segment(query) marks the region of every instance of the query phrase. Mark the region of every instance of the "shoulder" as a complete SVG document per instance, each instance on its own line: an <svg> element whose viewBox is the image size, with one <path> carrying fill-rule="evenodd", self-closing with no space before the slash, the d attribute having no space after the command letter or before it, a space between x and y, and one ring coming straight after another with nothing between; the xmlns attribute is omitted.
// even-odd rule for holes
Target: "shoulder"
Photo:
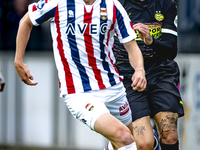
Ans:
<svg viewBox="0 0 200 150"><path fill-rule="evenodd" d="M124 5L125 1L126 0L117 0L123 5Z"/></svg>
<svg viewBox="0 0 200 150"><path fill-rule="evenodd" d="M156 0L159 1L162 7L166 9L169 9L171 7L175 7L176 6L176 2L173 0Z"/></svg>
<svg viewBox="0 0 200 150"><path fill-rule="evenodd" d="M115 5L117 3L118 4L122 4L122 2L123 0L112 0L113 1L114 1ZM109 0L107 0L109 1L111 1Z"/></svg>
<svg viewBox="0 0 200 150"><path fill-rule="evenodd" d="M164 4L167 4L176 3L175 0L156 0L159 1Z"/></svg>
<svg viewBox="0 0 200 150"><path fill-rule="evenodd" d="M118 0L106 0L109 1L113 1L113 3L118 10L119 8L119 11L124 11L124 7L123 6L122 1Z"/></svg>
<svg viewBox="0 0 200 150"><path fill-rule="evenodd" d="M37 2L35 2L29 5L29 6L34 7L35 7L34 10L42 10L48 7L49 9L49 7L53 7L57 5L58 4L60 0L41 0L36 3Z"/></svg>
<svg viewBox="0 0 200 150"><path fill-rule="evenodd" d="M176 2L173 0L156 0L159 1L161 8L162 11L165 17L167 14L167 16L174 13L177 13Z"/></svg>

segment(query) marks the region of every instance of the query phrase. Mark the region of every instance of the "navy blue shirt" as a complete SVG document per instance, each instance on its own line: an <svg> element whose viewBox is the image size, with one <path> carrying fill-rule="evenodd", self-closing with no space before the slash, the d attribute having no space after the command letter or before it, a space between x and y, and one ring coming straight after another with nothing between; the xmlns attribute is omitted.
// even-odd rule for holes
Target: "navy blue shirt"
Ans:
<svg viewBox="0 0 200 150"><path fill-rule="evenodd" d="M172 0L147 0L143 1L137 0L119 0L122 4L126 10L133 24L140 23L144 23L149 27L150 33L153 38L153 43L150 45L146 45L138 36L136 39L138 45L143 55L145 68L146 73L153 71L159 68L168 62L173 60L177 54L177 12L176 3ZM120 74L127 76L132 76L134 70L130 65L128 59L128 54L122 44L118 40L116 36L113 50L117 61L116 64Z"/></svg>

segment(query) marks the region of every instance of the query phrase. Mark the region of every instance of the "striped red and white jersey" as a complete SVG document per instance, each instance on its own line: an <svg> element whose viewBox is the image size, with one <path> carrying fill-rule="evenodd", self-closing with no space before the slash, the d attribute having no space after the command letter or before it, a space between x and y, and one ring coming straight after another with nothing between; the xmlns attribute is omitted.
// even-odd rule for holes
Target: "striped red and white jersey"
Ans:
<svg viewBox="0 0 200 150"><path fill-rule="evenodd" d="M41 1L29 5L29 15L31 20L34 25L38 25L46 21L51 21L51 31L53 42L54 55L56 66L58 71L59 83L61 95L87 91L107 88L118 83L122 80L119 75L117 70L114 64L115 60L112 50L114 39L114 34L116 33L121 43L125 43L135 39L136 35L131 22L125 10L117 0L97 0L91 5L86 5L83 0L41 0Z"/></svg>

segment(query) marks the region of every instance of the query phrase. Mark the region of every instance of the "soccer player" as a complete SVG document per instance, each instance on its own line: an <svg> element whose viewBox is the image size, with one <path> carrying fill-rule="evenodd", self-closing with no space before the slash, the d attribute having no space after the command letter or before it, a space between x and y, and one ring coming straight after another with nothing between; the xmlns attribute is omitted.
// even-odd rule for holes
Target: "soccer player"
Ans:
<svg viewBox="0 0 200 150"><path fill-rule="evenodd" d="M28 66L24 64L23 59L30 34L33 25L38 25L46 21L50 21L51 25L51 30L55 62L58 72L60 94L64 99L68 108L74 117L81 121L93 130L102 135L111 141L115 150L135 150L136 146L132 134L132 124L131 111L127 100L124 86L116 68L114 64L115 58L112 49L114 38L114 34L117 33L119 39L124 45L130 57L130 62L135 71L132 77L132 89L142 91L146 88L146 81L142 54L135 40L136 35L131 22L126 12L120 3L116 0L42 0L29 5L29 10L21 20L18 31L16 45L16 51L14 64L19 76L24 83L30 85L36 85L39 83L32 81L33 77L30 73Z"/></svg>
<svg viewBox="0 0 200 150"><path fill-rule="evenodd" d="M138 150L152 150L154 143L154 135L150 121L150 117L154 118L158 129L160 144L162 150L178 150L179 146L177 128L177 124L178 118L184 115L183 105L178 87L179 85L179 68L177 64L174 60L177 54L177 14L176 3L172 0L119 0L127 12L132 22L137 35L136 41L143 55L147 82L147 88L142 92L138 92L137 90L133 90L131 86L131 76L135 71L130 64L128 59L128 55L123 46L116 38L113 50L117 60L116 65L120 75L124 76L123 82L125 86L130 107L132 111L133 127L133 134Z"/></svg>

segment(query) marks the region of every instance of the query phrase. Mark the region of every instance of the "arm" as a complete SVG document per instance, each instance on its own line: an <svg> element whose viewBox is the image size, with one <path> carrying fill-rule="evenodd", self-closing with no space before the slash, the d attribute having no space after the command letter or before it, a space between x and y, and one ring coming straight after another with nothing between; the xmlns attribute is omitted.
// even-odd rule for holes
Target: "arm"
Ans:
<svg viewBox="0 0 200 150"><path fill-rule="evenodd" d="M176 57L177 53L177 14L176 3L169 0L168 1L166 0L163 7L163 11L164 17L162 29L162 39L160 40L154 38L150 36L149 30L147 25L140 23L134 25L134 29L139 31L139 35L142 40L143 40L145 44L149 45L153 50L154 51L161 56L166 58L172 60Z"/></svg>
<svg viewBox="0 0 200 150"><path fill-rule="evenodd" d="M139 31L139 35L142 40L143 40L145 44L149 45L153 50L159 54L159 55L171 60L175 58L177 54L177 37L174 35L167 33L163 33L162 37L162 41L155 39L150 35L149 29L147 25L140 23L138 23L134 25L134 29Z"/></svg>
<svg viewBox="0 0 200 150"><path fill-rule="evenodd" d="M151 45L149 45L152 49L160 55L168 59L172 60L176 57L177 53L177 38L176 36L171 34L163 33L162 37L162 41L153 38L153 41Z"/></svg>
<svg viewBox="0 0 200 150"><path fill-rule="evenodd" d="M146 87L146 83L147 85L145 74L143 61L143 57L141 52L135 40L133 40L127 43L124 43L124 47L125 47L127 51L129 56L129 60L131 65L135 70L135 71L132 77L132 81L133 81L131 86L132 86L134 90L143 91Z"/></svg>
<svg viewBox="0 0 200 150"><path fill-rule="evenodd" d="M30 80L33 80L33 76L30 73L29 69L27 65L23 63L23 59L25 52L26 47L28 42L33 25L31 21L30 20L29 15L27 12L22 19L20 21L19 27L17 35L16 44L16 50L14 64L19 76L22 81L28 85L37 85L37 82L33 82Z"/></svg>

